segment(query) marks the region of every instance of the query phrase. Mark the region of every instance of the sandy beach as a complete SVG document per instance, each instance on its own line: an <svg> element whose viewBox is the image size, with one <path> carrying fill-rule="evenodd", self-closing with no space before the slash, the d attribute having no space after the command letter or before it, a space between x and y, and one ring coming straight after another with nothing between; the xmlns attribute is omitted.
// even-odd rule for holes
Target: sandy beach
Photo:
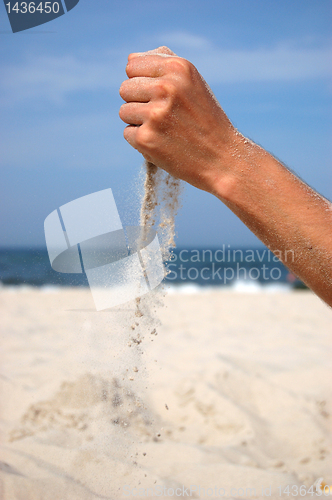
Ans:
<svg viewBox="0 0 332 500"><path fill-rule="evenodd" d="M174 292L141 307L143 316L135 316L134 304L96 313L89 289L39 289L2 287L0 291L1 325L1 415L0 498L4 500L83 500L133 498L316 498L308 490L320 477L325 484L332 485L331 440L332 313L328 307L309 291L243 294L219 289L190 294Z"/></svg>

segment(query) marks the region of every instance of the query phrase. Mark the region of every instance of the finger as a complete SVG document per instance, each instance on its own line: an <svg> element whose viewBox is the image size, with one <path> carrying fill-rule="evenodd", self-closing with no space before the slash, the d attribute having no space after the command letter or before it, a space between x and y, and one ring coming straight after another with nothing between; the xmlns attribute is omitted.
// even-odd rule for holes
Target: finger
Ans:
<svg viewBox="0 0 332 500"><path fill-rule="evenodd" d="M140 125L144 123L148 118L148 114L147 103L138 103L135 102L131 103L127 103L123 104L120 108L119 115L122 120L126 123L132 125Z"/></svg>
<svg viewBox="0 0 332 500"><path fill-rule="evenodd" d="M156 54L146 55L144 54L140 57L135 57L129 61L126 68L126 72L129 78L131 78L143 76L152 78L156 78L160 76L164 76L167 71L167 58L169 61L173 60L173 57L167 55L163 56L160 54Z"/></svg>
<svg viewBox="0 0 332 500"><path fill-rule="evenodd" d="M138 149L137 147L135 138L137 130L138 127L134 125L128 125L124 130L123 135L125 139L133 148Z"/></svg>
<svg viewBox="0 0 332 500"><path fill-rule="evenodd" d="M143 55L140 57L136 57L128 61L126 68L126 73L129 78L138 77L146 77L155 78L164 75L165 71L164 64L166 59L157 54L155 55Z"/></svg>
<svg viewBox="0 0 332 500"><path fill-rule="evenodd" d="M120 97L127 102L139 102L144 103L149 102L152 98L154 94L155 79L151 78L143 77L135 77L125 81L121 84L120 91Z"/></svg>
<svg viewBox="0 0 332 500"><path fill-rule="evenodd" d="M139 135L145 134L144 129L144 125L138 126L132 125L128 125L124 130L123 134L125 139L132 147L140 152L147 161L151 161L152 163L152 159L151 156L147 153L142 145L142 141L143 140L139 139Z"/></svg>

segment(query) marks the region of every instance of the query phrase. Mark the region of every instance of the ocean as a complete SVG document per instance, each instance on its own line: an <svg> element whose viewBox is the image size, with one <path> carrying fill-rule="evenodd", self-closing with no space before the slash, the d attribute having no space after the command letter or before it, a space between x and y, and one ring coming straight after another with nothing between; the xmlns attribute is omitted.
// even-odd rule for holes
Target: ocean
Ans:
<svg viewBox="0 0 332 500"><path fill-rule="evenodd" d="M172 259L167 263L168 273L164 281L173 288L200 289L207 287L231 287L236 290L245 291L275 288L289 290L296 288L306 288L277 258L272 252L265 248L233 248L229 245L222 245L217 248L176 248L173 252ZM0 250L0 286L22 286L43 287L48 286L71 287L88 287L88 282L85 274L67 274L55 272L51 266L46 248L14 249L4 249ZM289 251L287 256L289 263L294 255Z"/></svg>

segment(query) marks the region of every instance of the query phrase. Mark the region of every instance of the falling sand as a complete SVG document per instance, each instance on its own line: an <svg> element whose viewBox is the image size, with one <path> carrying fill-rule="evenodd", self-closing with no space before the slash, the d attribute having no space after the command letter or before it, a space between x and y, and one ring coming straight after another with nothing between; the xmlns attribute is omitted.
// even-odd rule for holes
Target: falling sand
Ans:
<svg viewBox="0 0 332 500"><path fill-rule="evenodd" d="M141 206L140 219L141 231L139 243L139 248L143 247L150 230L159 227L158 234L159 241L164 265L171 257L172 250L175 246L175 218L180 205L181 184L179 180L150 162L145 161L145 172L144 191ZM136 298L136 317L140 317L143 315L141 298ZM165 266L165 275L167 275L167 271Z"/></svg>
<svg viewBox="0 0 332 500"><path fill-rule="evenodd" d="M154 228L159 221L159 229L158 233L163 257L164 261L170 257L170 252L175 246L175 217L180 206L180 201L181 185L180 180L159 168L150 162L145 162L146 174L144 185L144 195L142 201L140 219L142 230L141 238L143 242L149 229Z"/></svg>

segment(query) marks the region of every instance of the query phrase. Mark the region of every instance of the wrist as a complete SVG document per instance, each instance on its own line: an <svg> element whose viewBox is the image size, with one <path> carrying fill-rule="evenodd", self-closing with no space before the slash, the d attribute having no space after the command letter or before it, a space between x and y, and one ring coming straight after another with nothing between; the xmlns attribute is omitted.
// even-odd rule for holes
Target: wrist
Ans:
<svg viewBox="0 0 332 500"><path fill-rule="evenodd" d="M211 193L227 204L241 204L252 188L253 192L257 186L257 181L260 174L262 162L264 162L263 157L270 156L267 152L250 140L246 138L235 129L233 129L227 147L222 147L218 161L218 167L210 178Z"/></svg>

